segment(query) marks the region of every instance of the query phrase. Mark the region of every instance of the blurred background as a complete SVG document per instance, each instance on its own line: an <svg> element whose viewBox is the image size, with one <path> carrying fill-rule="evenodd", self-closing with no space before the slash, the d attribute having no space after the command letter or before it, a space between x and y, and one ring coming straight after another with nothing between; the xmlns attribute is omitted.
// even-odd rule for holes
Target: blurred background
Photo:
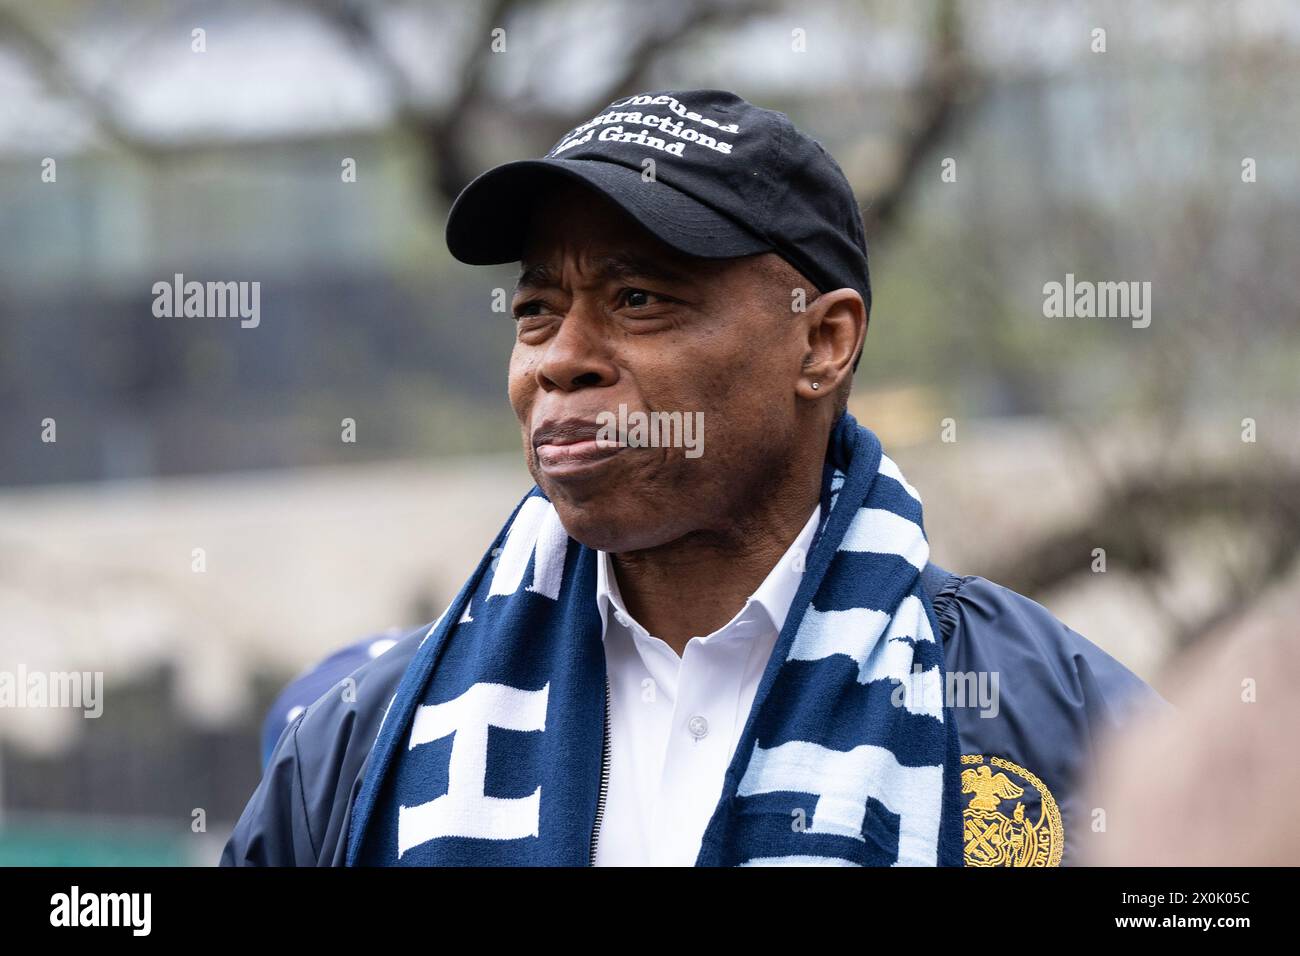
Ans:
<svg viewBox="0 0 1300 956"><path fill-rule="evenodd" d="M837 157L864 207L876 299L851 410L880 436L922 494L935 561L1025 592L1160 689L1182 657L1248 629L1297 638L1300 390L1300 5L1292 2L702 2L538 2L0 0L0 671L103 673L103 716L60 707L0 706L0 863L212 863L260 775L258 735L270 701L294 675L347 642L409 630L438 616L529 484L504 386L514 324L492 301L516 273L453 262L441 239L446 208L461 187L490 164L537 154L618 96L649 90L721 87L786 113ZM1044 285L1077 279L1151 282L1151 321L1044 317ZM260 281L261 320L155 317L154 282Z"/></svg>

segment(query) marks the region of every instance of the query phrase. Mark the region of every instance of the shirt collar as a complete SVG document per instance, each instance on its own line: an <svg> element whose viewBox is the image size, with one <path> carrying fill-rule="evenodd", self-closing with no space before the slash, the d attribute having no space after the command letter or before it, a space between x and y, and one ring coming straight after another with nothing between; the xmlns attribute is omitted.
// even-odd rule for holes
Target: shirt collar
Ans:
<svg viewBox="0 0 1300 956"><path fill-rule="evenodd" d="M778 634L783 627L801 580L811 542L817 528L821 504L817 504L796 538L735 617L739 617L753 606L761 607ZM627 610L619 591L611 557L607 552L597 550L597 601L602 620L602 633L607 633L609 612L612 606L614 614L622 614L632 628L645 631Z"/></svg>

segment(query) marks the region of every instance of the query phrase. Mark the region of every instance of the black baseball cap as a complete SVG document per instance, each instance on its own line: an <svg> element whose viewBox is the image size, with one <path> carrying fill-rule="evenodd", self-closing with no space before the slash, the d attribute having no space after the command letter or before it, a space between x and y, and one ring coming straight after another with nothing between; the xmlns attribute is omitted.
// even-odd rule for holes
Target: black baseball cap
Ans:
<svg viewBox="0 0 1300 956"><path fill-rule="evenodd" d="M755 106L735 94L720 89L641 93L616 100L592 119L569 130L543 158L509 162L482 173L461 191L450 211L445 234L450 253L466 264L486 265L520 261L534 202L558 176L581 181L608 197L664 243L686 254L707 258L727 258L774 251L814 283L821 292L846 287L858 290L869 312L871 300L864 226L855 196L838 164L817 141L796 129L785 114Z"/></svg>

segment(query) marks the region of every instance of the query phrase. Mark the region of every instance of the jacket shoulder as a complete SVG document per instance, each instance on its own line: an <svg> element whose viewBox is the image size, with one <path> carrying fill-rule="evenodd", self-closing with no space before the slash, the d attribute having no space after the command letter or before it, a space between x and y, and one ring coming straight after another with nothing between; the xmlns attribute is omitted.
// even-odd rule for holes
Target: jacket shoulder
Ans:
<svg viewBox="0 0 1300 956"><path fill-rule="evenodd" d="M371 750L400 679L428 630L427 626L414 631L377 656L341 677L284 727L266 763L262 780L250 799L223 851L221 865L342 865L351 808Z"/></svg>
<svg viewBox="0 0 1300 956"><path fill-rule="evenodd" d="M1040 603L982 577L950 574L933 601L945 647L945 663L957 670L995 670L1010 685L1002 689L1042 705L1084 712L1091 718L1117 724L1126 721L1136 707L1167 705L1160 696L1130 669L1082 635L1065 625Z"/></svg>
<svg viewBox="0 0 1300 956"><path fill-rule="evenodd" d="M300 674L287 684L268 709L263 721L262 734L262 764L266 767L284 729L320 697L337 686L344 679L370 661L394 647L407 632L399 629L392 630L372 635L335 651Z"/></svg>
<svg viewBox="0 0 1300 956"><path fill-rule="evenodd" d="M1113 657L1057 619L1041 604L981 577L951 575L932 602L943 639L948 696L962 754L963 811L967 818L987 811L964 795L979 792L983 774L1020 795L1003 809L1018 801L1051 839L1040 840L1044 858L1028 865L1075 864L1090 831L1091 810L1085 795L1094 775L1098 750L1112 733L1123 732L1144 708L1161 709L1169 706L1141 679ZM987 865L989 852L977 842L966 847L967 864Z"/></svg>

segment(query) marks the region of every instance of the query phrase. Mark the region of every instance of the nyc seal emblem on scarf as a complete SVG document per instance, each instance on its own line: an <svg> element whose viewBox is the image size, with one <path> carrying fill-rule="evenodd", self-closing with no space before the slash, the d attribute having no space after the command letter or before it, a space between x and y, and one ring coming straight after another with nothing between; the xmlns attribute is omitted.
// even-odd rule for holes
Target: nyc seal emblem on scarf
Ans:
<svg viewBox="0 0 1300 956"><path fill-rule="evenodd" d="M963 810L965 866L992 867L1047 867L1060 865L1064 848L1064 833L1060 812L1053 795L1041 779L1026 769L1001 757L987 757L979 754L962 754L961 792L971 797ZM1036 817L1032 810L1036 803L1038 811Z"/></svg>

